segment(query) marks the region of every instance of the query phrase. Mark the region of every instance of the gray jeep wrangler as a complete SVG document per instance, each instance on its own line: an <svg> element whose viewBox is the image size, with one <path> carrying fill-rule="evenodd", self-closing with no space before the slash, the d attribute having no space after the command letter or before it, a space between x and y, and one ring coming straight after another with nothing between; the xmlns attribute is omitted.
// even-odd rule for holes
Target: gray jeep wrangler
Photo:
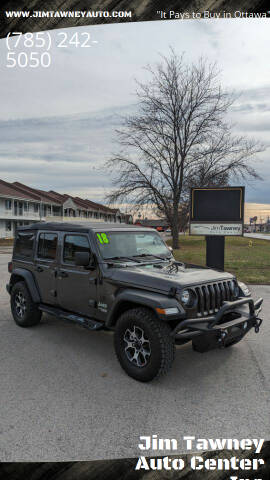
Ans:
<svg viewBox="0 0 270 480"><path fill-rule="evenodd" d="M142 382L150 381L161 374L166 374L173 362L175 345L192 341L194 350L201 352L218 347L228 347L240 341L253 326L258 333L262 321L258 316L263 301L261 297L255 303L246 285L238 281L232 274L208 268L177 262L159 234L154 230L131 225L92 223L40 223L17 228L12 260L7 267L11 275L7 288L11 298L11 308L14 320L20 327L29 327L39 323L43 312L72 321L91 330L114 329L114 342L116 354L121 365L128 375Z"/></svg>

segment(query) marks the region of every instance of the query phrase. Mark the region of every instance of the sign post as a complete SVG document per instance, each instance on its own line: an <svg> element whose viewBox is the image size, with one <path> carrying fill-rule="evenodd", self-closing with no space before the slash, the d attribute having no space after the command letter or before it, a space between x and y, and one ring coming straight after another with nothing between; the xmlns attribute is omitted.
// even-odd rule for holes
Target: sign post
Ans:
<svg viewBox="0 0 270 480"><path fill-rule="evenodd" d="M224 271L225 244L225 237L223 236L206 236L206 265L209 267L215 268Z"/></svg>
<svg viewBox="0 0 270 480"><path fill-rule="evenodd" d="M221 270L224 270L225 236L242 236L244 232L244 199L245 187L227 187L191 188L190 217L190 235L204 235L206 238L206 266Z"/></svg>

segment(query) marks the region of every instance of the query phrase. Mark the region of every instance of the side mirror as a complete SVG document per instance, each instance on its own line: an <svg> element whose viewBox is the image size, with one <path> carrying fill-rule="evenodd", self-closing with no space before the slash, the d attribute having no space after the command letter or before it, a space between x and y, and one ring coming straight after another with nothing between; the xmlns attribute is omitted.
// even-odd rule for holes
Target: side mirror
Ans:
<svg viewBox="0 0 270 480"><path fill-rule="evenodd" d="M75 265L79 266L88 267L90 263L90 256L89 252L85 252L79 251L80 252L75 252Z"/></svg>

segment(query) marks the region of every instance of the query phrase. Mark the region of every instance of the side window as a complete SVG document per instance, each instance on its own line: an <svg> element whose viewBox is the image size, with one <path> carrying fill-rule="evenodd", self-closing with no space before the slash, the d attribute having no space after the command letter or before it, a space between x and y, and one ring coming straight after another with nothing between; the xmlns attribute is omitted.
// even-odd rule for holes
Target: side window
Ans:
<svg viewBox="0 0 270 480"><path fill-rule="evenodd" d="M75 253L78 252L89 252L90 254L90 249L89 242L87 237L82 235L65 235L63 251L63 259L64 263L75 264Z"/></svg>
<svg viewBox="0 0 270 480"><path fill-rule="evenodd" d="M6 210L11 210L12 208L12 204L11 200L5 200L5 206Z"/></svg>
<svg viewBox="0 0 270 480"><path fill-rule="evenodd" d="M33 232L28 231L26 232L18 232L16 236L15 244L14 249L14 255L16 256L30 258L28 257L32 257L34 244L35 237L35 233Z"/></svg>
<svg viewBox="0 0 270 480"><path fill-rule="evenodd" d="M40 233L38 243L38 250L37 254L38 258L46 260L53 260L56 258L57 242L57 234L55 233Z"/></svg>

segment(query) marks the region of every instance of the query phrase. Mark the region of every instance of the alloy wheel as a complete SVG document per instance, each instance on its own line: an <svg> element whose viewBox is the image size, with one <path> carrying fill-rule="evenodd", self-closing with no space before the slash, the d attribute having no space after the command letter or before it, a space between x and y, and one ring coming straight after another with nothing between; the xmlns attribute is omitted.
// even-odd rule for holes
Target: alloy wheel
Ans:
<svg viewBox="0 0 270 480"><path fill-rule="evenodd" d="M145 333L143 329L135 325L134 325L133 329L128 328L125 332L124 337L125 349L125 353L129 361L138 367L142 367L146 366L149 361L151 354L151 349L150 342Z"/></svg>
<svg viewBox="0 0 270 480"><path fill-rule="evenodd" d="M19 291L15 296L15 308L17 316L21 318L25 315L26 307L26 300L22 292Z"/></svg>

